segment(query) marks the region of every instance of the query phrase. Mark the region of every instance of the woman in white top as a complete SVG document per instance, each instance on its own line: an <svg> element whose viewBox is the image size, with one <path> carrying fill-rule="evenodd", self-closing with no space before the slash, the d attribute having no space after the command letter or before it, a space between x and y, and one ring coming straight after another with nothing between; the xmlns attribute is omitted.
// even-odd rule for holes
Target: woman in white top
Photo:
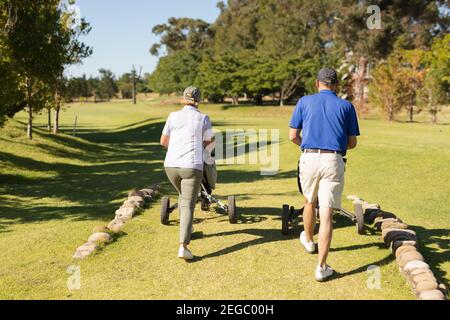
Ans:
<svg viewBox="0 0 450 320"><path fill-rule="evenodd" d="M198 108L201 98L201 94L200 90L194 87L188 87L184 92L183 96L185 105L181 110L170 114L164 128L161 138L161 145L168 149L164 165L166 173L170 181L179 194L180 226L180 245L178 257L183 259L190 260L194 257L187 247L190 243L191 239L194 210L203 176L203 152L205 147L213 141L213 137L212 126L208 116L200 112Z"/></svg>

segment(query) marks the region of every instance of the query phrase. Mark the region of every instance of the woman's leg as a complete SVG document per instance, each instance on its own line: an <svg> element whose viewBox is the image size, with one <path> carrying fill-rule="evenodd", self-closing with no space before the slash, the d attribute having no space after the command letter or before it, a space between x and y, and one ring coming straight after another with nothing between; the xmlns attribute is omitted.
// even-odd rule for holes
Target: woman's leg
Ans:
<svg viewBox="0 0 450 320"><path fill-rule="evenodd" d="M177 191L180 196L181 194L181 177L179 173L180 168L171 168L165 167L165 171L167 176L169 180L173 186Z"/></svg>
<svg viewBox="0 0 450 320"><path fill-rule="evenodd" d="M178 201L179 207L181 204L181 183L182 179L180 175L180 168L171 168L165 167L165 170L169 180L178 193L179 194Z"/></svg>
<svg viewBox="0 0 450 320"><path fill-rule="evenodd" d="M194 211L198 196L203 175L203 172L199 170L189 169L178 169L181 177L181 193L179 205L180 215L180 243L187 245L190 243L191 239Z"/></svg>

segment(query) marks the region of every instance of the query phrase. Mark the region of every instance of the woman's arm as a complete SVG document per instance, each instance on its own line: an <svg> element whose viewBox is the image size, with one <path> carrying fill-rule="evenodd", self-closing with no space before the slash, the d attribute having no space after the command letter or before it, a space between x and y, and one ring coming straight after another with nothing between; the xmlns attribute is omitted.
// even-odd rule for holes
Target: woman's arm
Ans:
<svg viewBox="0 0 450 320"><path fill-rule="evenodd" d="M165 147L163 148L168 148L170 140L170 136L164 135L162 135L160 141L161 146Z"/></svg>

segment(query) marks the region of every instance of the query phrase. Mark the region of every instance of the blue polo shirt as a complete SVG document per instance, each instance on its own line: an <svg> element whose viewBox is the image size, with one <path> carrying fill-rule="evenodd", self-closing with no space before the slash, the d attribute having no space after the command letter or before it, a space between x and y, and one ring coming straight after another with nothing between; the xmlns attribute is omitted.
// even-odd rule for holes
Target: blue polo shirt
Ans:
<svg viewBox="0 0 450 320"><path fill-rule="evenodd" d="M342 152L344 156L347 152L348 140L348 136L359 136L360 132L356 112L354 107L349 101L339 98L334 91L328 90L322 90L317 94L303 97L298 102L293 114L290 124L290 128L302 130L302 142L301 149L321 149Z"/></svg>

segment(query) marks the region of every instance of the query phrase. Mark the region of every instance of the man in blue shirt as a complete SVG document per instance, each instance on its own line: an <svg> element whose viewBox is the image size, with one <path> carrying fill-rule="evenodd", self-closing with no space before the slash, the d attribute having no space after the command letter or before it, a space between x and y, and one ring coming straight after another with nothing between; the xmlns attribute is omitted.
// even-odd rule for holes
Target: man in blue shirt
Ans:
<svg viewBox="0 0 450 320"><path fill-rule="evenodd" d="M300 181L306 201L303 217L305 230L300 237L301 243L309 253L315 253L316 247L313 239L316 220L315 208L318 201L320 218L320 225L318 246L319 256L319 263L316 270L316 281L326 281L335 273L326 263L332 238L333 226L333 210L341 208L345 168L344 157L349 149L355 148L357 144L357 138L360 134L357 117L354 106L349 102L336 96L336 90L338 83L338 77L336 71L332 69L326 68L320 71L316 83L319 93L301 98L296 107L290 123L290 140L301 148L303 152L300 161Z"/></svg>

